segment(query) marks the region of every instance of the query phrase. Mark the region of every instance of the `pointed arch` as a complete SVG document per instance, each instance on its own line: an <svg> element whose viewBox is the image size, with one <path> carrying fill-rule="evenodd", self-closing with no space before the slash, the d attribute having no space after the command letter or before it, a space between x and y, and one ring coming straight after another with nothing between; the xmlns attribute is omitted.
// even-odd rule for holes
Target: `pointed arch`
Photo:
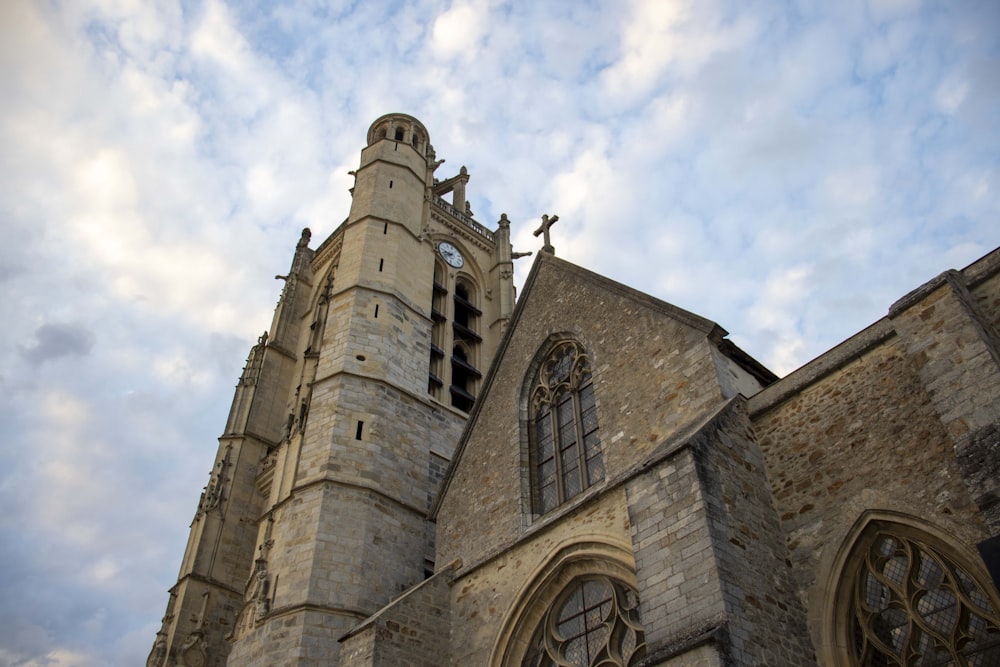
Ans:
<svg viewBox="0 0 1000 667"><path fill-rule="evenodd" d="M336 273L339 267L339 255L330 264L320 279L315 284L311 298L309 310L312 314L312 320L310 324L310 332L305 352L306 356L318 354L321 347L326 326L329 308L329 301L333 293Z"/></svg>
<svg viewBox="0 0 1000 667"><path fill-rule="evenodd" d="M821 651L826 664L859 667L863 665L919 666L924 665L1000 665L1000 599L977 554L945 531L915 517L893 512L868 511L859 518L843 541L832 570Z"/></svg>
<svg viewBox="0 0 1000 667"><path fill-rule="evenodd" d="M567 545L556 551L541 565L516 597L499 631L488 663L490 667L520 667L524 665L551 665L568 663L551 661L549 655L559 655L564 661L566 652L579 648L605 660L599 664L610 666L634 664L645 652L644 634L638 613L638 594L632 552L622 546L603 542L580 541ZM578 602L594 614L599 611L600 623L588 625L572 607ZM571 617L579 620L576 632L567 633L556 628L560 620L572 622ZM586 602L592 594L592 605Z"/></svg>
<svg viewBox="0 0 1000 667"><path fill-rule="evenodd" d="M527 446L528 490L532 515L542 515L562 505L605 478L604 460L599 430L596 396L594 390L590 354L576 338L568 335L551 336L536 355L526 374L521 396L524 440Z"/></svg>

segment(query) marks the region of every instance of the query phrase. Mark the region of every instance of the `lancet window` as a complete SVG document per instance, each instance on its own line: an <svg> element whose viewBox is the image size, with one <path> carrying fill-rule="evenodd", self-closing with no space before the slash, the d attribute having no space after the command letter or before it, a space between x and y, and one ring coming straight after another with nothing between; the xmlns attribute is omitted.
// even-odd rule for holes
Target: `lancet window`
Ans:
<svg viewBox="0 0 1000 667"><path fill-rule="evenodd" d="M965 566L943 546L919 531L884 523L868 530L856 544L846 573L850 594L842 611L851 667L884 666L916 667L943 666L1000 666L1000 621L996 597L988 584L984 586L977 581L971 567Z"/></svg>
<svg viewBox="0 0 1000 667"><path fill-rule="evenodd" d="M573 341L564 341L554 348L539 367L529 402L529 437L531 445L532 486L535 512L542 514L552 510L594 484L603 480L605 471L599 434L596 406L589 360L582 347Z"/></svg>
<svg viewBox="0 0 1000 667"><path fill-rule="evenodd" d="M610 577L593 575L576 579L556 599L546 612L533 637L522 665L526 667L628 667L636 664L645 654L643 629L639 616L639 601L637 593L631 586Z"/></svg>

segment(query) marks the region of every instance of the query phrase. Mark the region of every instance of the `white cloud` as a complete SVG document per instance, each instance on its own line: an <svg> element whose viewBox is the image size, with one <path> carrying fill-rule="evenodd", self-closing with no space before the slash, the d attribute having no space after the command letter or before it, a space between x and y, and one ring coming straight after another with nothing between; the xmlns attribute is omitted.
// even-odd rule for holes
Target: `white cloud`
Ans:
<svg viewBox="0 0 1000 667"><path fill-rule="evenodd" d="M181 387L203 386L210 382L212 375L205 370L196 366L196 362L181 351L176 351L168 356L161 356L152 360L152 366L159 378L165 382Z"/></svg>
<svg viewBox="0 0 1000 667"><path fill-rule="evenodd" d="M461 55L464 59L474 55L487 27L486 7L479 3L457 3L435 19L431 33L432 47L437 54L448 58Z"/></svg>
<svg viewBox="0 0 1000 667"><path fill-rule="evenodd" d="M768 349L764 350L762 355L776 372L783 375L797 367L802 361L800 357L805 345L799 326L803 303L812 291L809 286L814 277L813 271L808 266L793 266L771 273L764 283L763 288L756 301L748 310L748 320L757 336L769 338Z"/></svg>
<svg viewBox="0 0 1000 667"><path fill-rule="evenodd" d="M914 12L920 8L923 0L868 0L868 10L873 20L880 22L903 17Z"/></svg>
<svg viewBox="0 0 1000 667"><path fill-rule="evenodd" d="M633 0L621 30L620 59L603 72L604 84L609 94L632 101L639 99L658 84L665 73L672 70L683 77L690 77L715 54L725 51L738 51L756 31L755 20L743 18L733 23L724 23L719 20L715 3L697 3L692 0Z"/></svg>
<svg viewBox="0 0 1000 667"><path fill-rule="evenodd" d="M200 23L191 36L191 54L209 59L230 72L242 75L254 64L249 45L244 37L233 24L232 17L227 6L218 0L208 0Z"/></svg>
<svg viewBox="0 0 1000 667"><path fill-rule="evenodd" d="M18 665L19 667L98 667L103 664L100 659L83 652L63 649L56 649L42 656L24 661L11 655L12 662L4 664ZM1 659L4 652L0 652Z"/></svg>
<svg viewBox="0 0 1000 667"><path fill-rule="evenodd" d="M862 213L882 196L884 185L881 181L880 170L875 165L863 165L856 167L832 172L826 176L823 187L828 201L832 206L857 214Z"/></svg>
<svg viewBox="0 0 1000 667"><path fill-rule="evenodd" d="M678 30L690 14L691 6L687 0L675 0L664 2L638 0L631 4L628 18L622 30L621 59L606 72L608 87L613 92L622 92L648 88L653 84L662 71L672 63L682 51L682 38Z"/></svg>
<svg viewBox="0 0 1000 667"><path fill-rule="evenodd" d="M940 109L946 113L953 114L957 111L967 97L969 92L969 86L967 82L957 76L953 75L941 83L934 92L934 99Z"/></svg>
<svg viewBox="0 0 1000 667"><path fill-rule="evenodd" d="M351 179L369 122L389 111L411 112L427 125L448 177L466 163L472 175L469 193L479 221L492 225L503 211L510 215L516 251L538 250L542 241L532 235L543 212L561 215L552 232L557 254L719 321L748 352L784 373L881 316L894 298L946 268L961 266L996 245L995 221L1000 210L1000 138L989 129L999 111L996 7L961 3L933 8L901 0L795 5L640 0L627 4L408 0L402 3L263 3L86 1L71 3L0 2L0 125L1 315L9 341L0 351L1 412L10 446L0 451L6 529L21 538L3 546L8 577L0 618L9 618L0 663L142 664L182 553L185 533L248 346L267 325L300 228L312 226L314 247L348 215ZM515 273L522 282L531 260L523 259ZM29 591L22 581L48 582Z"/></svg>

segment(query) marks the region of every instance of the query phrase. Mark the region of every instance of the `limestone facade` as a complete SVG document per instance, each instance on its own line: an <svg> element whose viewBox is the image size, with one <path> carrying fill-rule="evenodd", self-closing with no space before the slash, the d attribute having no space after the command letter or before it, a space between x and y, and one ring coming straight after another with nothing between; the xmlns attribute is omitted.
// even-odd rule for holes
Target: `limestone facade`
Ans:
<svg viewBox="0 0 1000 667"><path fill-rule="evenodd" d="M298 243L271 326L250 353L219 448L216 466L195 518L181 571L148 664L152 665L337 665L337 638L434 570L434 529L425 517L514 304L513 269L507 220L492 230L474 220L466 202L467 169L444 181L434 177L438 162L425 128L413 117L392 113L373 123L355 175L351 213L330 237L313 250L308 229Z"/></svg>
<svg viewBox="0 0 1000 667"><path fill-rule="evenodd" d="M992 569L1000 532L1000 251L929 281L890 306L886 317L781 380L730 341L719 325L556 258L549 247L537 256L520 298L514 303L509 225L504 217L493 231L475 221L466 205L467 170L440 181L426 129L413 117L393 113L373 123L356 177L350 216L314 251L302 235L271 328L250 353L149 665L322 665L434 667L440 665L729 665L1000 664L1000 599Z"/></svg>

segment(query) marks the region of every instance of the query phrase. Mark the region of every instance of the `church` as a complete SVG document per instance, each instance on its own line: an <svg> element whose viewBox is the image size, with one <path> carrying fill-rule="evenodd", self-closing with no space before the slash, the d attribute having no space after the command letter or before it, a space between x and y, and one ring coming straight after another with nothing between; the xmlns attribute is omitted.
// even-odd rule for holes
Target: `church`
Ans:
<svg viewBox="0 0 1000 667"><path fill-rule="evenodd" d="M467 169L443 175L426 127L409 115L394 113L373 122L356 171L349 216L329 237L314 245L308 229L297 242L270 327L249 351L203 493L198 500L187 547L146 667L737 666L1000 665L1000 249L960 270L946 271L888 305L885 317L782 379L734 344L720 325L556 257L548 233L556 217L541 219L542 247L516 300L510 227L505 215L492 227L475 220L466 198Z"/></svg>

